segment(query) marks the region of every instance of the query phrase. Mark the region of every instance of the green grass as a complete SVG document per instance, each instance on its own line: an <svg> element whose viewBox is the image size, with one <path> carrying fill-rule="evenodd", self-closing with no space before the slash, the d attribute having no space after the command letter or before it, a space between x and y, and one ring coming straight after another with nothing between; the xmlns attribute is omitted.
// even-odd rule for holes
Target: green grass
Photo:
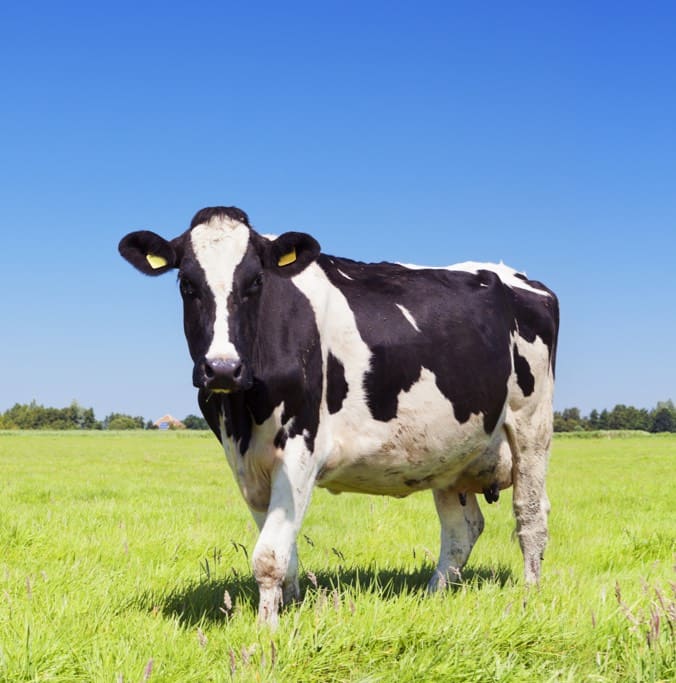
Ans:
<svg viewBox="0 0 676 683"><path fill-rule="evenodd" d="M423 592L438 552L438 524L429 492L398 500L316 491L300 540L304 602L284 611L277 633L256 627L257 592L248 563L257 534L215 438L204 433L16 433L0 432L0 681L558 681L675 681L676 437L643 435L618 438L556 438L550 467L551 535L540 590L523 588L520 552L512 537L511 497L506 491L494 506L482 505L487 526L470 559L463 584L431 598Z"/></svg>

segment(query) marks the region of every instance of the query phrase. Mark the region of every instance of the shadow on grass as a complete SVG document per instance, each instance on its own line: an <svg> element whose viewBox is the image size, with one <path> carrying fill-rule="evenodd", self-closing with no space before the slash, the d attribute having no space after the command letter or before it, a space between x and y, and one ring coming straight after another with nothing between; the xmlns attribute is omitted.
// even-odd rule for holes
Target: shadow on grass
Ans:
<svg viewBox="0 0 676 683"><path fill-rule="evenodd" d="M185 626L193 626L206 621L226 621L233 612L242 608L256 611L258 602L258 589L253 576L249 575L230 575L222 579L202 579L177 588L151 607L166 616L176 618ZM355 596L362 594L375 594L386 600L407 594L425 595L428 582L435 568L430 564L426 564L412 571L392 568L383 569L375 566L359 567L340 567L334 571L309 572L300 578L301 596L305 597L319 592L346 591ZM486 583L503 587L514 580L513 574L508 567L500 565L488 567L482 566L465 568L462 582L449 585L448 590L455 591L464 586L480 587ZM142 599L146 603L153 600Z"/></svg>

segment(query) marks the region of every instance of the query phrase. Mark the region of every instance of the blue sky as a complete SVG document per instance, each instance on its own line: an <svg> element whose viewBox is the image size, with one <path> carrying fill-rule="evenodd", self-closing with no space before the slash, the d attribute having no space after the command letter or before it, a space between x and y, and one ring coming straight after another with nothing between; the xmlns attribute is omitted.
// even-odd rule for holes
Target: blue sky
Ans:
<svg viewBox="0 0 676 683"><path fill-rule="evenodd" d="M550 285L560 296L562 314L556 407L609 408L620 402L648 408L676 394L676 275L676 6L672 3L467 3L415 2L159 3L5 3L0 11L0 158L2 321L0 332L0 410L31 400L61 408L76 399L102 417L115 410L154 419L167 411L179 417L197 411L175 277L143 278L117 256L117 242L129 230L150 229L171 238L183 231L197 208L219 204L241 206L262 233L295 229L313 233L326 252L366 260L394 260L440 265L466 260L503 261Z"/></svg>

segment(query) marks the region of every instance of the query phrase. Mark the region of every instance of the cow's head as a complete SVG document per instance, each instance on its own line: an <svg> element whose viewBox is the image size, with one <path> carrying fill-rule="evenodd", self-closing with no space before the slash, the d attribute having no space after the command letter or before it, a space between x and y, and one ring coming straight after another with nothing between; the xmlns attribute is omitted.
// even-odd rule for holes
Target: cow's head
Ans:
<svg viewBox="0 0 676 683"><path fill-rule="evenodd" d="M235 207L204 208L195 215L188 230L170 242L152 232L138 231L126 235L119 244L120 254L136 268L147 275L157 276L178 268L178 280L184 307L184 328L191 356L194 362L193 382L196 387L210 391L229 392L251 388L254 379L251 361L258 332L260 303L265 291L272 292L280 278L289 278L298 274L317 258L320 248L316 240L305 233L289 232L272 239L260 235L251 228L247 215Z"/></svg>

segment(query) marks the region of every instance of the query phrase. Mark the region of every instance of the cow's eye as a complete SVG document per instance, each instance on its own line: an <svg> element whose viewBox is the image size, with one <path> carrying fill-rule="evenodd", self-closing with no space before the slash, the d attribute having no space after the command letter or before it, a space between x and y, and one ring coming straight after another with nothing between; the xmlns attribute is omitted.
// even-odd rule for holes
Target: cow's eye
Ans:
<svg viewBox="0 0 676 683"><path fill-rule="evenodd" d="M245 292L246 297L253 296L259 293L262 287L263 281L263 277L262 273L258 273L253 279L250 283Z"/></svg>
<svg viewBox="0 0 676 683"><path fill-rule="evenodd" d="M181 294L186 297L191 297L191 298L196 296L196 289L193 284L189 279L185 277L180 278L179 286Z"/></svg>

